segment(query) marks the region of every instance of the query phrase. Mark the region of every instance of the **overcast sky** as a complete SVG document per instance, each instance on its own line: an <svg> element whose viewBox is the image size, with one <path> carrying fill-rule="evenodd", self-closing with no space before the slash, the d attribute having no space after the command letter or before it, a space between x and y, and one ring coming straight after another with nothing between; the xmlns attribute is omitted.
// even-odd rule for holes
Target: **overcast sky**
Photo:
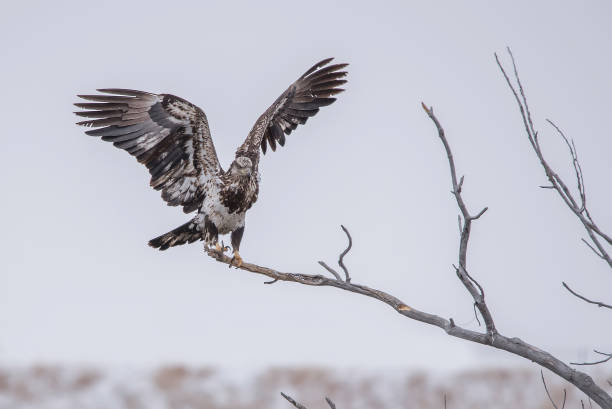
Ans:
<svg viewBox="0 0 612 409"><path fill-rule="evenodd" d="M285 364L452 369L499 363L519 364L522 359L446 336L442 331L401 317L384 305L349 292L284 283L266 286L262 277L228 268L203 255L201 242L158 253L145 243L189 219L180 209L168 207L148 184L147 170L125 153L86 134L74 124L75 95L108 86L177 94L205 109L222 166L226 167L254 122L276 97L314 62L329 56L350 64L347 91L287 139L287 146L262 159L259 202L249 211L241 251L244 260L290 272L323 273L316 260L333 263L346 243L339 224L349 227L355 244L346 260L355 281L390 292L416 308L451 318L470 329L478 329L469 296L453 272L458 247L457 208L451 196L447 161L432 124L420 107L420 101L433 105L454 151L459 174L465 174L464 197L472 212L489 205L489 212L474 225L468 260L471 273L482 284L500 332L542 347L566 361L588 358L590 349L612 350L612 314L581 302L561 288L562 279L593 298L611 300L612 272L581 243L582 227L552 191L537 188L547 181L527 141L517 107L492 58L510 44L515 54L546 154L574 187L567 151L544 119L553 118L575 141L582 162L591 212L602 228L612 231L610 180L612 143L609 127L612 60L610 50L612 5L608 1L418 2L248 2L73 2L13 2L4 4L0 19L3 142L0 256L0 364L42 362L147 365L169 362L245 367Z"/></svg>

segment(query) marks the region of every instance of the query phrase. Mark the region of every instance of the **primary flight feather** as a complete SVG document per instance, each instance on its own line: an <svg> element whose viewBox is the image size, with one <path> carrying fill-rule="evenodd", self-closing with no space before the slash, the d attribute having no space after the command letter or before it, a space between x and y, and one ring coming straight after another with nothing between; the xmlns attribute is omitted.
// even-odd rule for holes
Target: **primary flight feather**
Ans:
<svg viewBox="0 0 612 409"><path fill-rule="evenodd" d="M86 132L127 151L147 167L151 175L150 185L157 190L161 190L163 199L171 206L182 206L185 213L198 211L191 220L169 232L149 241L150 246L164 250L170 247L201 240L223 252L219 242L219 235L230 233L235 262L239 266L243 263L238 250L244 232L246 211L257 201L259 177L258 170L260 150L265 154L268 148L274 151L285 144L286 136L317 113L320 107L329 105L337 99L333 96L345 90L339 87L346 83L344 69L348 64L330 64L332 57L316 63L296 81L259 117L243 143L237 150L233 161L227 171L222 170L212 139L206 115L200 108L181 98L170 94L158 94L126 89L99 89L100 94L78 96L91 102L79 102L75 106L86 109L75 114L89 119L77 124L97 128Z"/></svg>

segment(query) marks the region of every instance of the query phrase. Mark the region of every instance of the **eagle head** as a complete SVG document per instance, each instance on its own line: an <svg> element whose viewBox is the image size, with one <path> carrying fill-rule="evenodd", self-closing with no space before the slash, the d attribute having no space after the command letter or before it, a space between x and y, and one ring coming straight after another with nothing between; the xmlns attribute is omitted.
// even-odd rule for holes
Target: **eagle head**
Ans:
<svg viewBox="0 0 612 409"><path fill-rule="evenodd" d="M230 166L229 173L234 176L240 176L244 177L246 176L250 176L253 170L252 167L253 167L251 159L247 157L242 156L235 159Z"/></svg>

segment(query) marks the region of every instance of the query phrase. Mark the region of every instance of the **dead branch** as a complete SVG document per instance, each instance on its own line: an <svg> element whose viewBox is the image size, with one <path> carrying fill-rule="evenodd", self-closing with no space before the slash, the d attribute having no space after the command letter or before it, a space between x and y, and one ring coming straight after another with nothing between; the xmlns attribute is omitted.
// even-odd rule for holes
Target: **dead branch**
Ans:
<svg viewBox="0 0 612 409"><path fill-rule="evenodd" d="M612 359L612 354L608 353L601 352L596 350L592 350L596 353L603 356L607 357L603 359L598 361L592 362L572 363L569 364L573 365L595 365L599 364L604 363Z"/></svg>
<svg viewBox="0 0 612 409"><path fill-rule="evenodd" d="M612 409L612 397L596 384L589 375L572 368L546 351L525 342L518 338L504 336L497 331L492 315L485 301L484 289L467 271L467 250L473 221L478 220L487 210L486 206L474 216L469 212L462 196L463 176L458 180L453 156L443 128L431 108L422 103L423 108L436 127L439 138L445 149L450 169L452 192L461 213L459 217L460 233L458 265L454 266L456 274L473 299L474 303L485 323L486 329L485 333L470 330L456 325L453 319L446 319L434 314L422 311L410 306L391 294L359 284L353 283L343 262L344 257L352 247L352 239L347 229L341 226L349 241L348 247L341 253L338 262L346 275L343 281L339 273L324 263L318 263L334 276L329 278L319 274L307 274L287 273L245 262L239 268L246 271L267 276L272 279L272 283L280 281L292 282L310 286L328 286L370 297L388 305L398 313L410 319L439 327L451 336L506 351L534 362L570 382L605 409ZM601 245L600 239L612 245L612 241L596 226L587 209L581 168L575 150L574 144L557 128L569 147L577 180L580 199L576 200L561 178L550 168L542 153L522 86L513 60L514 71L519 91L514 88L496 55L496 60L518 103L526 130L531 144L537 154L551 184L550 188L555 189L581 221L595 246L605 260L612 266L612 262ZM209 256L220 262L230 265L232 259L221 252L205 249ZM307 409L286 394L281 395L299 409ZM542 379L548 395L548 390L542 373ZM335 409L333 402L327 400L331 408Z"/></svg>
<svg viewBox="0 0 612 409"><path fill-rule="evenodd" d="M543 373L542 369L541 371L541 378L547 395L551 403L555 409L564 409L566 402L567 394L565 389L564 388L564 393L563 402L561 408L558 407L552 398L547 387Z"/></svg>
<svg viewBox="0 0 612 409"><path fill-rule="evenodd" d="M612 309L612 305L609 305L602 302L597 301L593 301L579 294L573 290L564 282L562 282L562 284L570 293L579 298L589 303L597 305L599 307L603 307Z"/></svg>
<svg viewBox="0 0 612 409"><path fill-rule="evenodd" d="M300 409L307 409L305 406L296 401L291 397L281 392L281 396L291 403L295 408ZM335 403L329 398L327 396L325 399L331 409L336 409Z"/></svg>
<svg viewBox="0 0 612 409"><path fill-rule="evenodd" d="M472 221L477 220L487 211L487 207L483 208L477 215L473 216L470 214L464 201L461 192L464 180L463 175L458 183L457 181L456 170L453 156L443 128L434 113L432 107L428 107L423 103L421 104L429 117L434 123L438 132L438 136L442 143L446 152L449 164L452 184L452 192L463 217L463 223L461 230L459 252L459 266L455 268L457 275L461 281L473 298L477 308L484 320L488 334L492 337L497 333L492 316L485 302L484 292L482 288L469 274L466 269L467 251L469 239L471 231Z"/></svg>
<svg viewBox="0 0 612 409"><path fill-rule="evenodd" d="M300 409L306 409L306 407L296 401L291 397L281 392L281 396L291 403L295 408Z"/></svg>
<svg viewBox="0 0 612 409"><path fill-rule="evenodd" d="M352 246L352 238L348 230L342 225L341 226L341 227L344 232L347 236L348 240L348 245L346 249L341 253L339 257L338 264L343 270L345 274L345 280L346 282L350 282L351 278L350 277L349 272L344 263L343 260L346 255L351 250Z"/></svg>
<svg viewBox="0 0 612 409"><path fill-rule="evenodd" d="M612 245L612 238L601 230L593 219L588 209L584 180L582 169L573 140L569 139L561 129L549 119L546 120L563 140L569 151L575 175L578 197L576 198L562 178L558 174L549 164L545 158L538 137L538 133L535 129L523 87L518 72L515 60L510 48L506 48L512 63L516 88L500 61L496 53L495 57L497 64L514 96L519 108L528 139L541 164L551 185L542 187L555 190L569 209L575 214L584 227L592 243L582 238L582 240L598 257L602 259L612 268L612 259L603 244ZM579 296L564 283L564 287L573 294L586 301L584 297Z"/></svg>
<svg viewBox="0 0 612 409"><path fill-rule="evenodd" d="M245 262L240 268L242 270L263 275L278 281L292 282L310 286L328 286L363 295L380 301L388 305L398 313L408 318L441 328L450 336L489 346L506 351L534 362L546 368L574 385L605 409L612 409L612 398L592 380L588 374L573 369L546 351L529 344L516 337L507 337L499 333L492 337L488 334L469 330L455 324L452 318L448 320L437 315L425 312L409 306L398 298L383 291L371 288L364 285L347 282L315 274L307 274L287 273ZM230 265L231 257L210 249L206 253L215 260Z"/></svg>
<svg viewBox="0 0 612 409"><path fill-rule="evenodd" d="M341 229L343 230L346 235L348 239L348 245L346 249L340 253L339 257L338 264L343 270L345 274L345 282L350 282L351 280L349 272L343 261L344 257L348 254L352 247L352 238L349 232L345 227L346 226L340 225ZM337 271L332 268L322 261L317 262L334 276L336 280L343 281Z"/></svg>
<svg viewBox="0 0 612 409"><path fill-rule="evenodd" d="M506 351L534 362L556 374L574 385L605 409L612 409L612 397L596 384L588 374L575 370L546 351L529 344L516 337L507 337L497 332L492 316L484 300L484 289L468 273L466 268L467 250L472 223L486 211L486 207L475 216L470 214L461 195L462 179L458 183L452 153L441 125L431 108L423 107L436 126L440 138L446 151L449 163L454 196L462 214L463 218L459 249L459 265L455 267L457 275L472 297L486 325L486 333L474 331L456 325L452 318L448 320L437 315L422 311L408 305L396 297L383 291L351 282L348 278L343 281L338 278L338 273L334 273L333 269L325 268L333 274L335 278L329 278L319 274L307 274L287 273L245 262L241 265L240 269L269 277L275 281L286 281L311 286L328 286L370 297L388 305L398 313L408 318L438 327L445 331L448 335ZM206 249L209 256L222 263L231 264L231 258L217 251ZM349 246L345 252L351 249L352 240L347 230L343 228L349 239ZM291 402L296 402L283 395Z"/></svg>

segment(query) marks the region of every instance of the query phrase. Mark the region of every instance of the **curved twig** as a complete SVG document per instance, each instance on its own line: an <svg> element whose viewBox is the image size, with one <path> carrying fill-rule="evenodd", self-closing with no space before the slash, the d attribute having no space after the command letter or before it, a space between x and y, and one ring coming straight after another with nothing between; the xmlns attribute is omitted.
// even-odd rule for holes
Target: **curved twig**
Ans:
<svg viewBox="0 0 612 409"><path fill-rule="evenodd" d="M345 280L346 282L350 282L351 280L348 269L346 267L343 261L344 258L352 248L352 238L349 232L345 227L346 226L341 225L341 227L344 232L347 236L348 240L348 245L346 249L340 254L338 262L339 265L343 270L345 274Z"/></svg>
<svg viewBox="0 0 612 409"><path fill-rule="evenodd" d="M605 303L597 301L593 301L577 293L573 290L564 282L562 282L562 284L570 293L579 298L589 303L597 305L598 307L602 307L612 309L612 305L609 305Z"/></svg>
<svg viewBox="0 0 612 409"><path fill-rule="evenodd" d="M542 369L541 372L541 378L547 395L551 403L555 409L564 409L566 402L567 394L565 388L564 391L564 395L563 402L561 408L558 408L558 407L552 398L547 387L543 373Z"/></svg>
<svg viewBox="0 0 612 409"><path fill-rule="evenodd" d="M601 352L596 350L594 350L594 352L601 355L605 356L607 357L603 359L598 361L592 362L574 363L572 362L569 364L574 365L595 365L599 364L604 363L612 359L612 354L608 353Z"/></svg>

